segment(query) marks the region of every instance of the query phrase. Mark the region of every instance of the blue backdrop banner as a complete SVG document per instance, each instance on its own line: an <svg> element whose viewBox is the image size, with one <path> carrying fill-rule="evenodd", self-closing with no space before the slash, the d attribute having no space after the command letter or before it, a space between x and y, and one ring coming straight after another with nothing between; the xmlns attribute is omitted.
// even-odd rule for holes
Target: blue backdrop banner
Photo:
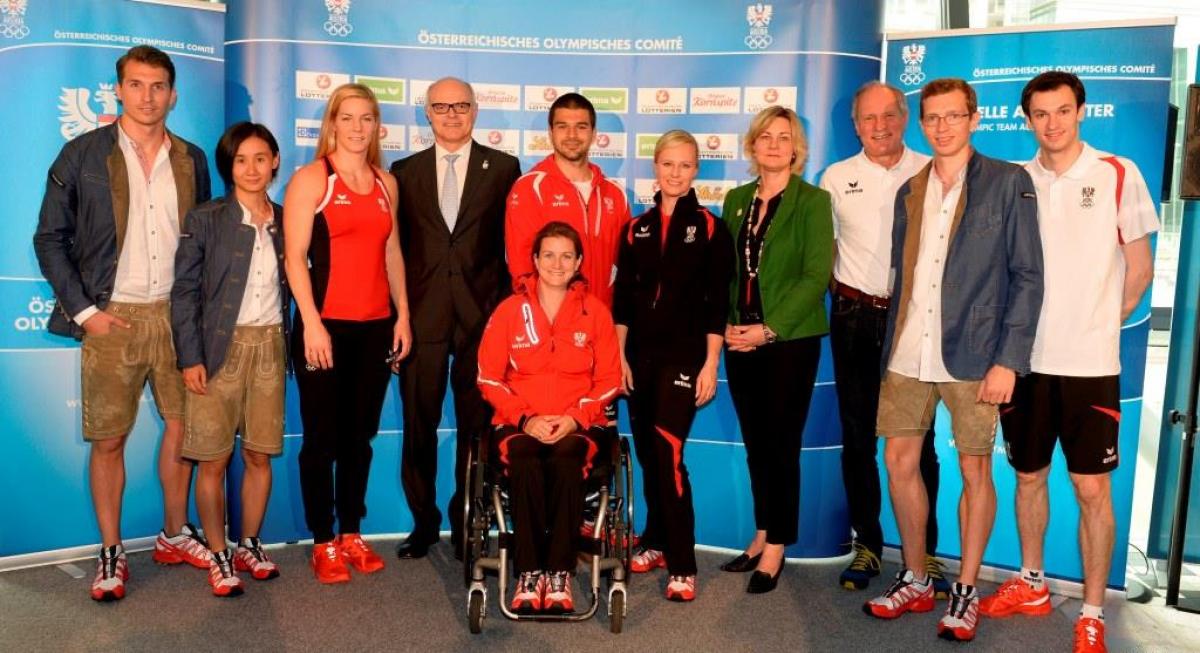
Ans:
<svg viewBox="0 0 1200 653"><path fill-rule="evenodd" d="M886 46L885 78L906 92L911 110L907 141L914 149L930 152L917 123L919 88L932 79L955 76L969 81L977 91L982 119L972 141L980 153L1017 162L1026 162L1038 148L1020 108L1020 93L1028 79L1045 70L1060 69L1078 74L1087 86L1087 113L1081 129L1084 140L1096 148L1128 157L1141 169L1153 198L1161 194L1174 21L1164 22L1019 30L962 30L932 34L890 35ZM1150 291L1121 330L1121 394L1120 467L1111 475L1117 528L1109 586L1123 589L1147 346ZM1056 453L1050 480L1050 522L1046 538L1045 567L1049 576L1082 581L1077 532L1078 508L1060 451ZM985 565L1019 569L1020 553L1014 514L1015 477L1005 458L1002 440L997 441L994 472L999 503L994 530L984 558ZM937 514L945 525L957 524L956 514L962 479L957 473L948 416L943 409L938 421L937 447L944 466ZM956 528L941 528L940 553L956 557L960 552ZM886 540L895 544L900 542L891 515L884 519Z"/></svg>
<svg viewBox="0 0 1200 653"><path fill-rule="evenodd" d="M87 447L81 433L79 350L75 341L47 334L45 324L54 306L53 293L41 277L31 244L49 167L66 141L117 119L115 60L127 49L138 44L151 44L169 53L177 69L178 103L168 119L168 128L211 152L223 130L224 14L221 6L176 2L38 0L2 3L0 11L0 85L0 94L12 100L0 112L9 126L0 162L6 176L6 199L0 207L0 395L6 398L0 413L0 476L15 495L0 506L0 557L94 543L99 538L88 488ZM155 461L161 428L147 390L126 454L127 480L121 530L127 539L152 535L161 527L162 511Z"/></svg>
<svg viewBox="0 0 1200 653"><path fill-rule="evenodd" d="M474 137L481 142L517 155L526 170L550 153L545 110L558 94L575 90L589 97L599 110L597 141L591 155L607 175L622 183L639 213L653 194L652 152L658 135L671 128L686 128L699 138L702 159L696 188L703 202L719 210L725 192L749 177L739 141L755 111L775 103L797 109L811 140L806 177L814 180L827 165L859 149L849 117L850 96L861 83L879 77L881 2L844 3L810 0L765 4L716 1L633 3L611 0L553 5L527 0L484 4L452 1L395 3L382 0L260 0L230 4L227 28L226 119L265 122L280 138L284 171L292 170L312 158L322 110L332 88L352 80L371 85L382 102L385 154L388 162L433 145L422 106L430 82L450 74L472 82L481 108ZM740 548L754 531L744 453L728 393L723 386L716 400L699 414L686 450L697 506L697 537L701 543ZM825 347L804 442L800 541L788 551L791 556L828 556L843 553L849 536L839 467L840 438L829 353ZM412 526L398 479L400 422L399 398L391 389L374 452L365 532L403 532ZM302 429L290 392L285 454L276 461L276 482L264 537L270 540L306 538L295 463ZM443 504L452 493L453 418L448 399L444 411L438 494Z"/></svg>

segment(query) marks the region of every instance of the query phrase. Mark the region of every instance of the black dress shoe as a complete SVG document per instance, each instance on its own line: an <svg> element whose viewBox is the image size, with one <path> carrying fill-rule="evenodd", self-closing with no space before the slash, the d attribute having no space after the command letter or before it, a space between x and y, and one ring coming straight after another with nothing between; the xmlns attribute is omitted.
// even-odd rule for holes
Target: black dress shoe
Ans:
<svg viewBox="0 0 1200 653"><path fill-rule="evenodd" d="M752 571L755 569L761 557L761 553L752 557L743 553L721 565L720 569L727 572L742 573Z"/></svg>
<svg viewBox="0 0 1200 653"><path fill-rule="evenodd" d="M430 544L422 540L416 540L409 538L399 544L396 550L396 554L399 559L417 559L425 557L429 551Z"/></svg>
<svg viewBox="0 0 1200 653"><path fill-rule="evenodd" d="M746 592L750 594L761 594L773 591L776 587L780 576L782 572L782 564L780 568L773 576L763 572L756 570L751 577L746 589Z"/></svg>

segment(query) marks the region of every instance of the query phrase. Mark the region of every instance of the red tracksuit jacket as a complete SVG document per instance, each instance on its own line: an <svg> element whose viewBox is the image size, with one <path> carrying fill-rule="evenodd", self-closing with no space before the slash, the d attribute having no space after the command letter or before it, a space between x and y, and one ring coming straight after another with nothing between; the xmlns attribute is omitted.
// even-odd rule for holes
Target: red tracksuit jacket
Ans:
<svg viewBox="0 0 1200 653"><path fill-rule="evenodd" d="M533 239L539 229L550 221L562 221L574 227L581 234L584 250L581 270L592 293L611 309L616 260L620 238L624 226L630 219L630 211L625 192L617 183L605 177L598 166L588 163L592 174L592 189L586 204L575 186L562 173L551 154L518 180L510 191L506 210L505 237L508 267L513 278L533 272L532 251Z"/></svg>
<svg viewBox="0 0 1200 653"><path fill-rule="evenodd" d="M491 317L483 333L479 350L477 383L484 397L495 409L493 424L518 426L526 419L539 415L569 415L584 429L605 424L604 408L618 395L621 373L618 342L610 311L597 298L587 292L587 284L580 282L573 283L552 325L538 301L536 276L530 274L514 281L514 294L501 302Z"/></svg>

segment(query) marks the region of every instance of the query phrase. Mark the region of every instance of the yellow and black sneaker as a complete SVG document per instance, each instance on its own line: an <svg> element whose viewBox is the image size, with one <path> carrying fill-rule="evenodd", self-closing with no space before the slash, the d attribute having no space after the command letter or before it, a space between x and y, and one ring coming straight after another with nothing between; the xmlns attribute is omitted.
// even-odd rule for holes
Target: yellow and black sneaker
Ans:
<svg viewBox="0 0 1200 653"><path fill-rule="evenodd" d="M860 543L854 542L852 546L855 555L851 563L840 575L839 584L847 590L859 590L867 588L871 578L877 577L880 573L880 560L878 555Z"/></svg>
<svg viewBox="0 0 1200 653"><path fill-rule="evenodd" d="M945 577L945 567L943 563L932 555L926 555L926 573L934 589L934 596L935 600L948 600L951 592L951 586L949 581Z"/></svg>

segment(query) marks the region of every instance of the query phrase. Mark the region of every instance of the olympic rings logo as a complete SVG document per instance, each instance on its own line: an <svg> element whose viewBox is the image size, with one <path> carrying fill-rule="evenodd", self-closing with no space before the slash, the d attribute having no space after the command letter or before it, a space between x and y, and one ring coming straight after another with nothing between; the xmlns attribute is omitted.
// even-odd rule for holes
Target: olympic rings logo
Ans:
<svg viewBox="0 0 1200 653"><path fill-rule="evenodd" d="M21 23L13 25L6 24L0 27L0 35L8 38L21 39L25 37L30 33L30 29L25 25Z"/></svg>
<svg viewBox="0 0 1200 653"><path fill-rule="evenodd" d="M899 79L903 84L911 86L921 84L926 77L925 73L917 71L919 72L906 72L900 74Z"/></svg>
<svg viewBox="0 0 1200 653"><path fill-rule="evenodd" d="M752 49L764 49L771 45L773 38L769 34L765 35L747 35L744 40L746 46Z"/></svg>
<svg viewBox="0 0 1200 653"><path fill-rule="evenodd" d="M347 22L343 19L336 21L331 20L324 23L324 28L326 32L334 36L347 37L353 30L353 26Z"/></svg>

